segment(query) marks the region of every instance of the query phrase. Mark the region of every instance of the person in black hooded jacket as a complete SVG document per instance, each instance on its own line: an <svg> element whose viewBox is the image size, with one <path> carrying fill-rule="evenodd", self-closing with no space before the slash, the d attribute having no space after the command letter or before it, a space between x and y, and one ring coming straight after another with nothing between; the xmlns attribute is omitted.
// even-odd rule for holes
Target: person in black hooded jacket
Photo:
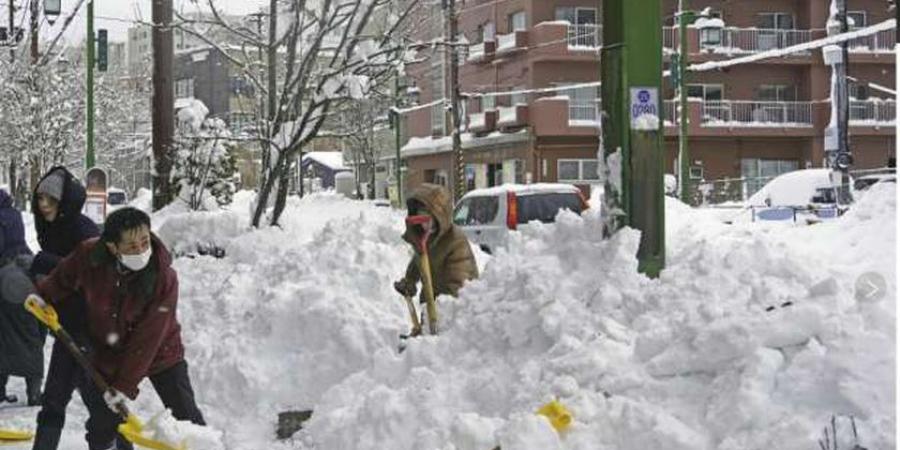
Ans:
<svg viewBox="0 0 900 450"><path fill-rule="evenodd" d="M45 334L35 318L21 308L20 301L35 290L27 272L32 253L26 243L24 226L21 213L13 207L13 200L6 191L0 189L0 298L5 301L0 301L0 402L18 402L18 397L13 395L7 396L6 387L9 376L25 377L28 404L33 406L40 403L40 391L44 368L43 346Z"/></svg>
<svg viewBox="0 0 900 450"><path fill-rule="evenodd" d="M39 182L32 198L32 209L40 250L34 258L31 268L32 275L38 279L50 274L61 260L73 252L82 241L99 236L98 226L81 212L86 199L86 192L81 183L65 167L54 167ZM75 359L60 342L56 341L53 347L41 404L42 408L37 417L37 428L33 450L56 450L65 421L66 408L78 383L90 382L82 373ZM86 342L84 301L63 301L58 311L62 325L80 344Z"/></svg>

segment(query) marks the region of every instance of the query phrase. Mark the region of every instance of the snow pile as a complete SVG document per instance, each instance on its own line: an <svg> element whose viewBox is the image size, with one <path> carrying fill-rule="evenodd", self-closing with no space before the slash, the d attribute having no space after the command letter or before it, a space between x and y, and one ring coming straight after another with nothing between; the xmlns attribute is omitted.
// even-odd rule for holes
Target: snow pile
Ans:
<svg viewBox="0 0 900 450"><path fill-rule="evenodd" d="M442 335L415 340L401 357L389 346L378 349L373 367L353 375L324 394L304 435L304 443L316 448L479 449L502 443L504 448L729 449L764 448L811 448L832 415L854 415L865 447L893 448L894 362L894 254L875 251L895 243L895 195L886 188L872 194L843 219L819 226L782 230L780 235L769 230L721 225L672 200L668 203L670 265L658 282L636 275L637 233L626 231L605 242L600 240L600 222L562 213L556 225L536 227L493 258L480 280L465 287L460 299L442 301ZM557 444L548 440L547 429L533 413L542 403L557 397L573 411L575 422ZM870 270L888 277L889 294L879 302L857 303L853 294L855 277ZM848 435L849 426L839 420L839 434Z"/></svg>
<svg viewBox="0 0 900 450"><path fill-rule="evenodd" d="M402 232L402 217L394 211L334 195L314 195L301 200L292 199L282 222L282 227L248 231L235 213L197 213L165 217L159 233L176 243L193 241L200 236L215 238L227 251L224 260L207 257L177 259L175 265L181 280L179 314L197 396L211 426L226 430L233 448L267 448L274 437L274 425L279 411L313 409L328 388L351 374L369 368L378 349L398 347L398 334L408 327L404 305L389 283L403 273L411 250L398 238Z"/></svg>

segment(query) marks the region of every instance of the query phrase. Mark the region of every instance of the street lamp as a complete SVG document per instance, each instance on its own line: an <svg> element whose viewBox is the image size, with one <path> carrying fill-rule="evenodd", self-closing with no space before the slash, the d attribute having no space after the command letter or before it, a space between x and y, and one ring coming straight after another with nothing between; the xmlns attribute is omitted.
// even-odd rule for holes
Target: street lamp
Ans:
<svg viewBox="0 0 900 450"><path fill-rule="evenodd" d="M57 19L61 14L61 0L44 0L44 14L48 22L51 26L55 23Z"/></svg>

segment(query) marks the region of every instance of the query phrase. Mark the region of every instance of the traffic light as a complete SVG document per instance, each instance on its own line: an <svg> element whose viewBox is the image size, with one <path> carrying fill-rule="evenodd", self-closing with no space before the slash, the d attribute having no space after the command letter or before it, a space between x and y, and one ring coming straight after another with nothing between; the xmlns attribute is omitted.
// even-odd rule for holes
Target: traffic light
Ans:
<svg viewBox="0 0 900 450"><path fill-rule="evenodd" d="M108 67L108 31L105 29L99 29L97 39L97 64L99 72L106 72Z"/></svg>

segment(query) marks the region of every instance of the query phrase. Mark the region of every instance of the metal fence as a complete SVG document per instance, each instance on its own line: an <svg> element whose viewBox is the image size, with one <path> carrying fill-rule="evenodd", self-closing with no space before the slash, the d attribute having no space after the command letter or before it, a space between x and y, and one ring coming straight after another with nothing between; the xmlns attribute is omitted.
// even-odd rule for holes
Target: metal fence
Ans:
<svg viewBox="0 0 900 450"><path fill-rule="evenodd" d="M595 49L602 46L602 26L594 24L572 24L568 26L567 38L569 47L578 47Z"/></svg>
<svg viewBox="0 0 900 450"><path fill-rule="evenodd" d="M851 100L850 107L850 122L855 124L866 123L872 124L893 125L896 120L896 102L892 101Z"/></svg>
<svg viewBox="0 0 900 450"><path fill-rule="evenodd" d="M812 30L790 30L743 28L723 28L721 36L721 41L704 47L724 48L731 52L743 52L750 53L785 48L795 45L806 43L812 41Z"/></svg>
<svg viewBox="0 0 900 450"><path fill-rule="evenodd" d="M872 35L850 40L848 46L850 52L892 52L896 41L896 29L890 29L881 31Z"/></svg>
<svg viewBox="0 0 900 450"><path fill-rule="evenodd" d="M598 113L598 109L599 105L598 100L586 99L574 99L570 98L569 103L569 121L597 121L599 116Z"/></svg>
<svg viewBox="0 0 900 450"><path fill-rule="evenodd" d="M723 101L704 101L703 106L703 123L708 126L742 124L748 125L812 126L812 102L777 102L743 101L721 100Z"/></svg>

